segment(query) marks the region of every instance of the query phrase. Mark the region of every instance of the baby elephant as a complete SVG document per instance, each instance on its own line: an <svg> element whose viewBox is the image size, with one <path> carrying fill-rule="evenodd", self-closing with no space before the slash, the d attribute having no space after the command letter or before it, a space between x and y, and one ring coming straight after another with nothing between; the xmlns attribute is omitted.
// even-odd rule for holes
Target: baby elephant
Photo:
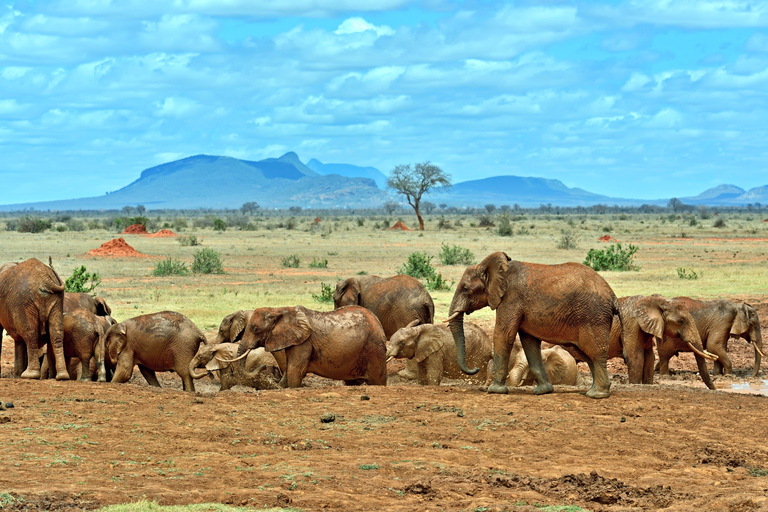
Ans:
<svg viewBox="0 0 768 512"><path fill-rule="evenodd" d="M189 372L193 379L198 379L206 376L208 372L219 371L220 390L224 391L236 385L241 385L259 389L275 389L282 375L278 363L273 355L261 348L249 352L243 365L228 362L236 357L238 349L238 343L223 343L219 344L201 344L195 356L189 364ZM284 352L280 351L275 354L284 359ZM204 367L207 371L200 371L196 369Z"/></svg>
<svg viewBox="0 0 768 512"><path fill-rule="evenodd" d="M454 379L464 379L479 383L485 379L486 372L479 372L476 377L465 374L458 366L454 341L448 326L441 324L429 324L417 325L418 321L414 321L397 331L390 340L386 354L388 358L413 359L418 363L418 382L422 385L439 385L443 377ZM492 342L482 329L471 323L465 321L465 338L467 366L480 368L489 366L492 359Z"/></svg>
<svg viewBox="0 0 768 512"><path fill-rule="evenodd" d="M108 365L115 366L112 382L122 383L128 381L132 376L134 365L138 365L142 374L151 386L161 387L154 372L161 371L174 371L181 377L184 391L194 391L194 384L189 371L189 363L195 355L200 345L206 342L205 336L195 324L182 314L169 311L164 311L132 318L111 326L105 335L106 359Z"/></svg>
<svg viewBox="0 0 768 512"><path fill-rule="evenodd" d="M117 322L110 316L99 316L86 309L79 308L64 314L64 354L70 373L71 378L75 377L76 373L70 366L72 357L76 357L80 360L81 368L80 380L89 381L93 379L93 372L90 364L92 357L95 358L99 382L106 382L104 335L110 327Z"/></svg>
<svg viewBox="0 0 768 512"><path fill-rule="evenodd" d="M542 358L549 381L554 385L584 386L588 383L578 370L576 361L572 355L560 346L552 346L548 348L542 348ZM507 386L512 387L535 385L536 381L530 370L525 354L519 341L516 341L513 351L513 362L507 378ZM518 349L515 354L515 348Z"/></svg>

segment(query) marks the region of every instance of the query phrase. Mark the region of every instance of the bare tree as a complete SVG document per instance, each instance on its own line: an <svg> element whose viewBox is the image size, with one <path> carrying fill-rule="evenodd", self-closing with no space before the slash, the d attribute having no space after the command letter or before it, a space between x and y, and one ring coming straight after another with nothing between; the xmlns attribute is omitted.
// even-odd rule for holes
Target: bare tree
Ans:
<svg viewBox="0 0 768 512"><path fill-rule="evenodd" d="M406 197L407 201L414 209L418 219L420 230L424 231L424 222L420 212L420 205L423 194L432 189L448 190L451 186L450 176L437 166L427 161L422 163L417 163L413 167L409 164L397 165L392 171L387 181L387 187Z"/></svg>
<svg viewBox="0 0 768 512"><path fill-rule="evenodd" d="M395 201L386 201L382 206L382 208L386 211L388 215L392 215L392 213L396 210L400 208L400 204Z"/></svg>
<svg viewBox="0 0 768 512"><path fill-rule="evenodd" d="M668 202L667 206L672 209L674 213L677 213L683 206L683 202L677 198L673 198L668 201Z"/></svg>
<svg viewBox="0 0 768 512"><path fill-rule="evenodd" d="M435 204L429 201L423 201L421 205L423 209L427 215L431 214L434 209L437 208Z"/></svg>
<svg viewBox="0 0 768 512"><path fill-rule="evenodd" d="M492 213L496 210L496 206L493 204L487 204L486 203L485 208L489 215L490 214L494 214Z"/></svg>
<svg viewBox="0 0 768 512"><path fill-rule="evenodd" d="M144 214L146 210L145 206L140 204L136 206L136 210L137 212L140 216L144 215Z"/></svg>
<svg viewBox="0 0 768 512"><path fill-rule="evenodd" d="M260 205L256 202L245 202L241 207L241 211L243 215L252 214L256 212L260 207Z"/></svg>

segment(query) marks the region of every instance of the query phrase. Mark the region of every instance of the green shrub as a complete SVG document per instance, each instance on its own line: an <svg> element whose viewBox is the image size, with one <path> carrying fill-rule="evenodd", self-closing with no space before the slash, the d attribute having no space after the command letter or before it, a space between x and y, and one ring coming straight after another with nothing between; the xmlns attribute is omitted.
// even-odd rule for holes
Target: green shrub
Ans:
<svg viewBox="0 0 768 512"><path fill-rule="evenodd" d="M287 230L292 230L296 228L297 224L297 222L295 218L291 217L284 222L284 228Z"/></svg>
<svg viewBox="0 0 768 512"><path fill-rule="evenodd" d="M225 221L223 219L217 218L213 220L213 226L214 230L219 231L224 231L227 229L227 225Z"/></svg>
<svg viewBox="0 0 768 512"><path fill-rule="evenodd" d="M561 238L557 244L557 248L562 249L574 249L577 247L578 239L578 235L571 230L562 230L561 233Z"/></svg>
<svg viewBox="0 0 768 512"><path fill-rule="evenodd" d="M307 265L311 268L327 268L328 266L328 260L324 258L320 259L313 257L313 261Z"/></svg>
<svg viewBox="0 0 768 512"><path fill-rule="evenodd" d="M479 218L478 226L481 227L495 227L495 224L492 219L490 215L481 215Z"/></svg>
<svg viewBox="0 0 768 512"><path fill-rule="evenodd" d="M398 274L405 274L417 278L425 278L434 275L435 271L434 267L431 264L432 256L430 256L425 252L414 252L409 255L405 263L397 271Z"/></svg>
<svg viewBox="0 0 768 512"><path fill-rule="evenodd" d="M197 246L202 245L203 239L199 238L196 235L192 234L188 236L182 236L178 238L179 243L183 246Z"/></svg>
<svg viewBox="0 0 768 512"><path fill-rule="evenodd" d="M87 229L86 223L81 220L77 219L72 219L66 222L66 226L69 231L81 232Z"/></svg>
<svg viewBox="0 0 768 512"><path fill-rule="evenodd" d="M333 299L334 289L329 285L321 282L321 289L320 294L316 294L312 293L312 298L317 301L323 303L332 303Z"/></svg>
<svg viewBox="0 0 768 512"><path fill-rule="evenodd" d="M682 279L691 280L696 280L703 275L703 272L697 272L692 269L686 269L682 267L678 267L676 270L677 272L678 278Z"/></svg>
<svg viewBox="0 0 768 512"><path fill-rule="evenodd" d="M169 257L165 260L160 261L152 271L153 276L182 275L188 275L190 272L186 264L178 260L175 260Z"/></svg>
<svg viewBox="0 0 768 512"><path fill-rule="evenodd" d="M475 258L473 253L469 249L454 245L449 247L444 241L441 245L441 250L439 257L442 264L447 265L471 265L475 263Z"/></svg>
<svg viewBox="0 0 768 512"><path fill-rule="evenodd" d="M27 216L17 220L17 231L21 233L42 233L52 227L52 220Z"/></svg>
<svg viewBox="0 0 768 512"><path fill-rule="evenodd" d="M453 283L450 284L444 280L441 274L436 272L432 275L427 277L425 281L425 287L429 290L435 291L446 290L450 290Z"/></svg>
<svg viewBox="0 0 768 512"><path fill-rule="evenodd" d="M281 260L283 267L290 268L298 268L300 264L300 260L298 256L293 254L286 257Z"/></svg>
<svg viewBox="0 0 768 512"><path fill-rule="evenodd" d="M726 223L724 219L719 217L719 218L716 219L713 225L714 227L719 228L726 227Z"/></svg>
<svg viewBox="0 0 768 512"><path fill-rule="evenodd" d="M90 293L100 284L101 278L99 274L95 272L92 274L87 271L86 267L81 265L80 267L75 268L72 275L65 280L65 291L73 293Z"/></svg>
<svg viewBox="0 0 768 512"><path fill-rule="evenodd" d="M194 259L191 271L196 274L224 274L220 253L212 248L204 248L197 251L194 255Z"/></svg>
<svg viewBox="0 0 768 512"><path fill-rule="evenodd" d="M590 249L583 263L597 271L608 270L619 271L638 270L638 267L633 262L635 253L638 251L638 247L631 244L625 250L620 243L615 243L605 249L598 250L594 249Z"/></svg>
<svg viewBox="0 0 768 512"><path fill-rule="evenodd" d="M498 235L503 236L509 237L514 235L514 230L511 224L510 219L508 215L504 214L499 217L499 223L496 231Z"/></svg>
<svg viewBox="0 0 768 512"><path fill-rule="evenodd" d="M451 224L450 220L446 220L445 218L441 216L438 221L437 226L438 230L449 230L454 228Z"/></svg>
<svg viewBox="0 0 768 512"><path fill-rule="evenodd" d="M365 224L365 220L362 218L357 218L357 224L359 227L363 227Z"/></svg>

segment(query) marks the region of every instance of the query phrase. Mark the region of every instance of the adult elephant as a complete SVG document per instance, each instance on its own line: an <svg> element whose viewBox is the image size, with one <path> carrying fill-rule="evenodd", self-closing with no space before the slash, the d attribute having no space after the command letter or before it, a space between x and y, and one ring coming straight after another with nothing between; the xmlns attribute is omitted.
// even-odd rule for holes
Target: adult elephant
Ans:
<svg viewBox="0 0 768 512"><path fill-rule="evenodd" d="M106 363L114 368L112 382L121 383L130 380L135 365L139 366L140 372L151 386L161 387L154 372L161 371L174 371L181 377L184 391L194 391L194 384L189 371L189 363L195 355L200 345L206 342L205 336L193 322L179 312L165 311L135 317L111 326L105 334Z"/></svg>
<svg viewBox="0 0 768 512"><path fill-rule="evenodd" d="M430 324L417 325L415 319L411 324L398 330L389 341L386 354L387 358L398 358L411 360L417 362L418 382L422 385L440 385L443 377L455 379L467 379L467 375L462 372L457 363L456 350L451 333L447 326ZM465 324L465 356L468 364L488 369L491 360L493 347L490 339L480 327L470 323ZM481 372L482 380L486 378L487 372ZM478 379L469 378L474 381Z"/></svg>
<svg viewBox="0 0 768 512"><path fill-rule="evenodd" d="M239 310L227 315L221 322L215 339L212 343L215 345L226 343L236 343L241 340L246 326L253 312L252 310Z"/></svg>
<svg viewBox="0 0 768 512"><path fill-rule="evenodd" d="M604 398L610 396L610 384L606 365L613 315L619 313L618 301L611 288L599 274L585 265L574 263L547 265L513 261L504 252L494 252L478 264L467 268L457 286L450 308L449 325L455 341L459 366L466 373L477 373L478 369L468 370L465 361L464 315L488 306L497 313L493 337L494 357L493 383L487 388L490 393L506 393L510 351L518 333L531 370L537 382L534 394L552 393L554 387L548 380L541 356L541 339L556 344L571 344L587 363L592 373L593 383L586 395L591 398Z"/></svg>
<svg viewBox="0 0 768 512"><path fill-rule="evenodd" d="M275 389L282 375L278 362L274 356L262 348L250 351L242 365L224 361L236 358L239 343L221 343L219 344L201 344L195 356L190 362L189 367L190 375L196 380L206 376L210 372L219 372L220 390L227 390L236 385L241 385L258 389ZM280 351L275 354L282 357L283 367L285 367L284 351ZM203 367L207 371L198 371Z"/></svg>
<svg viewBox="0 0 768 512"><path fill-rule="evenodd" d="M29 379L39 379L41 374L38 348L46 343L52 343L55 360L57 380L69 380L63 349L63 304L64 284L50 264L46 265L34 257L18 264L4 265L5 270L0 273L0 341L4 328L15 342L14 375ZM0 343L0 358L2 348Z"/></svg>
<svg viewBox="0 0 768 512"><path fill-rule="evenodd" d="M587 384L579 371L575 358L568 352L560 346L553 346L541 350L543 363L549 381L554 385L560 385L581 386ZM532 374L522 347L513 352L512 365L506 381L509 387L515 387L533 385L536 380Z"/></svg>
<svg viewBox="0 0 768 512"><path fill-rule="evenodd" d="M345 307L329 312L319 312L297 306L277 308L261 308L254 310L239 346L239 358L245 357L249 351L261 347L272 353L285 351L286 366L283 370L284 376L280 383L281 387L299 388L307 372L351 384L367 383L374 385L386 385L386 339L380 323L371 311L358 306Z"/></svg>
<svg viewBox="0 0 768 512"><path fill-rule="evenodd" d="M727 353L727 343L731 336L741 337L752 343L754 351L754 367L753 376L758 376L762 357L762 340L759 319L755 308L747 304L734 303L727 300L701 301L686 297L676 297L677 301L688 310L693 318L704 348L717 357L713 370L715 375L732 373L732 363ZM680 352L691 351L691 348L680 342L678 338L665 336L658 345L659 359L659 369L661 374L668 374L669 370L668 366L670 358Z"/></svg>
<svg viewBox="0 0 768 512"><path fill-rule="evenodd" d="M398 275L388 278L382 278L378 276L355 276L338 282L334 294L334 305L335 309L345 306L355 305L363 307L373 312L379 320L384 331L386 338L390 339L397 330L408 325L415 320L420 324L431 324L434 320L434 303L426 288L416 279L407 275Z"/></svg>
<svg viewBox="0 0 768 512"><path fill-rule="evenodd" d="M66 314L77 309L83 309L88 311L97 316L111 316L111 309L108 305L103 297L95 297L87 293L78 293L64 292L64 313Z"/></svg>

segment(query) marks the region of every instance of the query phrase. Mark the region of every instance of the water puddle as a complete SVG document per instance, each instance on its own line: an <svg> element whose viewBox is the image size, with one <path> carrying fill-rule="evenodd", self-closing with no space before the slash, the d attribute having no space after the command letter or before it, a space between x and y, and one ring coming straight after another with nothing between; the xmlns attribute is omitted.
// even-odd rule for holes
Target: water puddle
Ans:
<svg viewBox="0 0 768 512"><path fill-rule="evenodd" d="M768 380L756 380L754 381L716 381L715 384L716 389L721 391L742 394L755 394L768 396ZM673 384L701 388L705 388L704 382L698 381L682 381L665 379L659 381L659 384Z"/></svg>

